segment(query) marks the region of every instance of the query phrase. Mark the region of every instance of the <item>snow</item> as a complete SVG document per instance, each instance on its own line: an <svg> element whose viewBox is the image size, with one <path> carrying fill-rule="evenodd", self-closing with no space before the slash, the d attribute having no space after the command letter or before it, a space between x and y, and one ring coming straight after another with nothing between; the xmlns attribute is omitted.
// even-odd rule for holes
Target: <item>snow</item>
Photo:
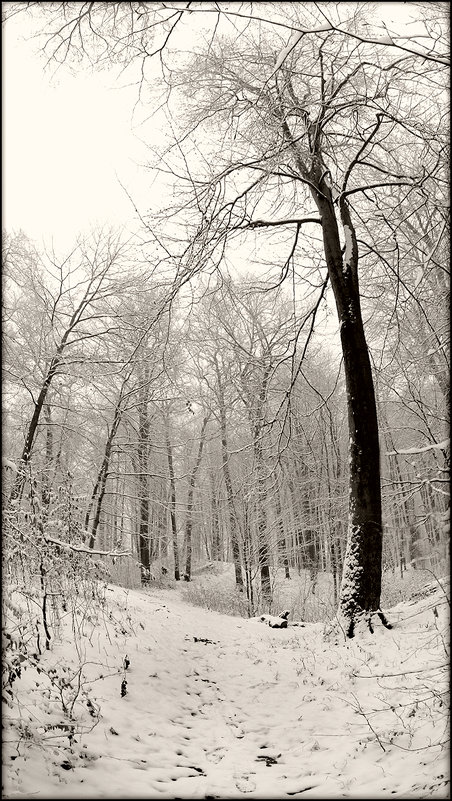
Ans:
<svg viewBox="0 0 452 801"><path fill-rule="evenodd" d="M18 471L18 470L17 466L14 461L11 460L4 456L2 456L2 468L4 468L10 470L17 475Z"/></svg>
<svg viewBox="0 0 452 801"><path fill-rule="evenodd" d="M296 46L304 34L303 31L294 30L291 35L289 39L288 43L280 52L276 60L274 68L272 75L274 75L280 68L290 53Z"/></svg>
<svg viewBox="0 0 452 801"><path fill-rule="evenodd" d="M189 604L183 584L132 591L109 585L104 606L67 614L61 623L60 639L14 682L15 700L4 708L4 798L279 798L289 797L318 798L448 798L447 704L448 670L448 607L444 590L436 582L386 612L394 627L391 631L377 626L374 632L346 641L332 625L306 622L304 627L272 628L260 619L233 617ZM74 742L68 743L68 717L63 714L47 672L51 667L71 681L62 685L66 700L74 697L80 675L80 690L73 707ZM296 577L287 583L296 592ZM218 593L222 585L222 576L218 576Z"/></svg>
<svg viewBox="0 0 452 801"><path fill-rule="evenodd" d="M352 258L353 252L353 242L352 229L347 225L343 226L345 242L344 261L344 272L346 272L350 264Z"/></svg>
<svg viewBox="0 0 452 801"><path fill-rule="evenodd" d="M431 450L438 449L445 449L449 446L450 442L450 438L449 437L438 443L432 443L426 446L422 447L394 450L386 453L387 456L397 455L418 454L426 452ZM413 465L416 463L412 463Z"/></svg>

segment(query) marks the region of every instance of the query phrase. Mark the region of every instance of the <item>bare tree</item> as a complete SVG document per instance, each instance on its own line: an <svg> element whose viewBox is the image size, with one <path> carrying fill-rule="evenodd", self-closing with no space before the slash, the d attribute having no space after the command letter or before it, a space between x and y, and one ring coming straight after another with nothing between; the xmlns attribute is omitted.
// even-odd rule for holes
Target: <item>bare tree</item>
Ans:
<svg viewBox="0 0 452 801"><path fill-rule="evenodd" d="M187 190L179 206L179 221L157 235L168 253L176 249L179 288L202 268L215 269L231 251L230 243L245 253L251 240L275 254L276 281L284 281L302 253L322 251L321 280L314 309L318 308L329 283L337 309L345 379L349 437L349 503L348 542L339 608L349 637L362 619L371 629L374 612L387 624L381 608L382 516L378 419L374 380L364 321L363 289L372 283L381 256L382 216L389 222L397 206L406 220L441 176L444 144L440 131L444 123L443 73L448 63L445 26L417 3L426 31L421 43L403 32L402 36L370 16L371 6L363 4L350 15L348 6L285 4L283 13L266 7L221 8L216 4L194 9L191 3L173 8L163 4L48 4L36 4L40 15L51 22L47 42L52 57L63 61L72 53L127 62L137 56L142 62L140 89L146 81L145 70L149 57L159 54L162 78L159 86L175 136L175 146L159 156L159 169L177 191ZM178 43L183 32L189 31L192 12L213 20L205 51L182 56ZM229 471L225 403L219 403L224 476L234 531L233 490ZM38 417L60 358L58 347L34 409ZM21 461L27 458L35 435L34 414ZM216 355L217 390L224 395L224 378ZM239 538L231 535L238 582ZM310 285L302 263L300 287ZM397 270L397 253L387 259ZM424 242L437 247L426 230ZM159 220L167 226L166 209ZM168 462L172 448L167 437Z"/></svg>
<svg viewBox="0 0 452 801"><path fill-rule="evenodd" d="M207 425L211 414L207 413L203 419L199 436L199 443L196 458L189 476L189 480L187 506L185 528L185 550L186 548L184 580L189 582L191 578L192 560L192 537L193 515L194 492L196 483L196 479L201 463L202 456L205 443Z"/></svg>
<svg viewBox="0 0 452 801"><path fill-rule="evenodd" d="M165 417L165 441L168 464L168 473L170 489L170 493L169 510L171 526L173 555L174 559L174 576L176 581L180 581L180 564L178 540L177 518L176 513L177 506L176 485L173 456L173 449L170 438L169 417L168 412Z"/></svg>
<svg viewBox="0 0 452 801"><path fill-rule="evenodd" d="M226 231L295 228L293 249L304 226L319 226L325 262L338 313L346 386L350 445L349 464L349 530L340 603L347 633L352 637L356 623L362 618L370 625L374 611L386 625L380 606L382 546L382 523L378 424L372 369L364 329L358 271L360 255L358 226L361 213L361 195L366 208L368 193L379 198L378 204L386 203L394 187L404 187L407 200L422 190L427 176L434 176L438 163L432 122L428 135L422 118L406 124L400 95L405 59L384 54L380 60L358 53L346 38L340 45L329 33L322 33L301 48L282 49L272 66L271 45L266 49L262 38L250 52L248 39L245 46L227 41L214 47L202 58L202 78L195 61L191 69L192 86L202 81L202 90L194 96L192 125L206 125L206 100L218 126L220 119L225 127L234 119L237 132L228 164L224 156L222 169L210 178L204 218L217 239L219 227ZM424 147L425 135L430 136L422 171L413 175L406 147L402 167L390 160L390 141L399 146L401 137L410 137L411 147ZM230 181L231 193L225 204L211 206L213 188ZM256 215L256 209L265 208L272 198L281 210L281 217ZM310 196L319 214L298 214L299 204L307 205ZM435 116L434 97L427 99L422 86L422 104ZM397 85L400 99L393 103L387 94ZM249 143L265 142L265 150ZM241 192L232 194L236 185L241 185Z"/></svg>
<svg viewBox="0 0 452 801"><path fill-rule="evenodd" d="M31 265L30 279L38 297L42 299L43 311L48 322L47 345L48 350L44 353L44 363L37 368L42 371L42 380L37 389L36 397L32 392L33 410L25 431L23 448L19 459L17 477L11 492L10 501L14 502L21 497L27 471L42 412L45 406L49 389L55 377L68 371L67 351L73 351L83 340L105 336L109 329L104 327L102 316L97 310L97 305L108 297L112 291L113 271L121 256L121 246L119 241L99 235L92 243L79 243L66 258L57 260L50 254L47 265L39 264L39 258L36 253L37 263ZM72 288L72 276L76 266L82 276Z"/></svg>

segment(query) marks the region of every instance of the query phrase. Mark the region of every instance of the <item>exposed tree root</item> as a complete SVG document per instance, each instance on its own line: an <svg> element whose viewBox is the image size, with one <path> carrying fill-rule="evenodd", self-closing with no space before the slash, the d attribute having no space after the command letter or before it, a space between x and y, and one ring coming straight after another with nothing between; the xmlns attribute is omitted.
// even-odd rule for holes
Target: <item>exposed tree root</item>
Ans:
<svg viewBox="0 0 452 801"><path fill-rule="evenodd" d="M372 612L363 612L355 615L348 619L347 624L344 628L346 636L349 640L355 636L357 624L365 621L365 627L372 633L374 633L374 628L372 620L373 616L376 614L384 627L391 630L393 626L388 620L382 610L379 609Z"/></svg>

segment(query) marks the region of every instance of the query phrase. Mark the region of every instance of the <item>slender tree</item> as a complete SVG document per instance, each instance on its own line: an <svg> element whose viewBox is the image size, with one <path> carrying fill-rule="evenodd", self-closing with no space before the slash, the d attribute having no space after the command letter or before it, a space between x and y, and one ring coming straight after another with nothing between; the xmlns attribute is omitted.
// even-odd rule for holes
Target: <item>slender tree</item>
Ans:
<svg viewBox="0 0 452 801"><path fill-rule="evenodd" d="M230 7L154 4L92 3L87 10L71 2L38 8L59 34L47 40L54 57L63 60L76 44L78 54L96 49L101 40L108 58L130 60L159 55L162 72L161 82L176 136L175 147L167 149L156 168L171 176L172 189L180 188L180 167L183 162L188 193L180 205L178 221L159 237L178 265L178 288L203 269L214 270L231 254L230 242L243 253L253 244L278 266L271 276L278 282L301 270L304 289L310 286L310 272L304 270L307 251L322 253L322 283L316 287L319 308L328 284L337 309L345 379L349 442L349 502L348 541L340 599L340 615L350 637L361 620L371 628L374 612L387 624L381 608L382 518L379 435L374 379L364 321L366 291L375 279L375 265L381 261L382 216L389 222L397 207L406 221L442 177L444 110L442 73L448 65L446 37L434 31L428 14L422 44L367 21L368 5L363 4L350 13L348 5L285 4L285 22L276 19L267 5L260 16L252 6L236 10ZM194 46L195 55L178 53L172 61L171 36L182 23L189 25L193 13L213 22L206 50ZM237 583L240 554L229 462L224 396L219 409L223 470L230 511L231 538ZM46 374L25 441L21 464L28 460L48 387L61 362L58 347ZM222 396L225 383L217 359L216 374ZM398 273L398 250L387 260ZM415 503L431 503L424 488ZM168 210L161 210L160 222L167 226ZM411 376L406 373L408 392L412 394ZM429 353L432 369L438 367L433 353ZM168 463L172 450L167 436Z"/></svg>
<svg viewBox="0 0 452 801"><path fill-rule="evenodd" d="M165 421L165 442L168 464L169 490L169 511L171 527L173 556L174 560L174 576L176 581L180 581L180 562L178 540L176 509L177 505L176 486L173 457L173 449L170 438L169 419L167 414Z"/></svg>
<svg viewBox="0 0 452 801"><path fill-rule="evenodd" d="M210 417L210 412L204 416L200 431L198 448L196 458L189 476L189 480L187 506L185 528L185 548L186 550L184 580L189 582L191 578L192 560L192 538L193 516L194 492L195 491L196 479L201 463L202 456L205 443L207 425Z"/></svg>

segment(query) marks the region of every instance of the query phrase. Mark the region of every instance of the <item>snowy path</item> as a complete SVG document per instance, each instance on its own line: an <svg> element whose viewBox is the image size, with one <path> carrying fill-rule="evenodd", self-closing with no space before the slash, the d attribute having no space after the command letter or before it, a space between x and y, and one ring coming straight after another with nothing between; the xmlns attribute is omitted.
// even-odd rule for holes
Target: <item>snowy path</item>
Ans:
<svg viewBox="0 0 452 801"><path fill-rule="evenodd" d="M425 755L409 751L383 751L363 717L354 710L355 697L368 709L375 703L375 686L350 676L352 672L370 670L378 655L355 644L333 648L323 641L321 624L307 624L305 628L271 629L260 623L218 614L186 604L175 591L156 590L147 592L113 590L130 622L113 640L95 627L85 658L98 664L89 665L92 694L101 708L101 720L89 735L81 736L80 745L84 758L73 756L69 770L62 770L56 747L51 772L53 787L49 791L48 762L18 759L9 797L60 798L257 798L420 797L448 797L443 785L444 757L426 771L435 781L426 781ZM126 652L130 660L125 698L120 696L121 673L115 672L98 682L100 657L112 667L121 665ZM384 631L386 647L396 635ZM379 650L378 635L373 648Z"/></svg>
<svg viewBox="0 0 452 801"><path fill-rule="evenodd" d="M173 598L155 602L149 597L150 613L160 617L158 642L149 648L147 661L129 651L131 666L128 672L128 694L120 703L135 706L138 701L146 699L148 715L131 721L127 737L133 758L146 773L145 783L160 795L186 797L233 797L254 792L261 797L268 796L270 773L274 796L296 793L319 784L318 769L315 781L304 766L303 751L315 752L318 747L314 731L303 725L302 709L306 692L300 693L297 651L303 647L303 639L310 636L303 631L271 630L261 624L223 616L183 605L178 613L179 603ZM122 710L118 708L118 714L111 724L114 729L121 728ZM117 781L125 790L124 769L120 768ZM326 719L324 702L314 717ZM282 644L286 658L282 660L280 650ZM117 741L112 746L117 754Z"/></svg>

